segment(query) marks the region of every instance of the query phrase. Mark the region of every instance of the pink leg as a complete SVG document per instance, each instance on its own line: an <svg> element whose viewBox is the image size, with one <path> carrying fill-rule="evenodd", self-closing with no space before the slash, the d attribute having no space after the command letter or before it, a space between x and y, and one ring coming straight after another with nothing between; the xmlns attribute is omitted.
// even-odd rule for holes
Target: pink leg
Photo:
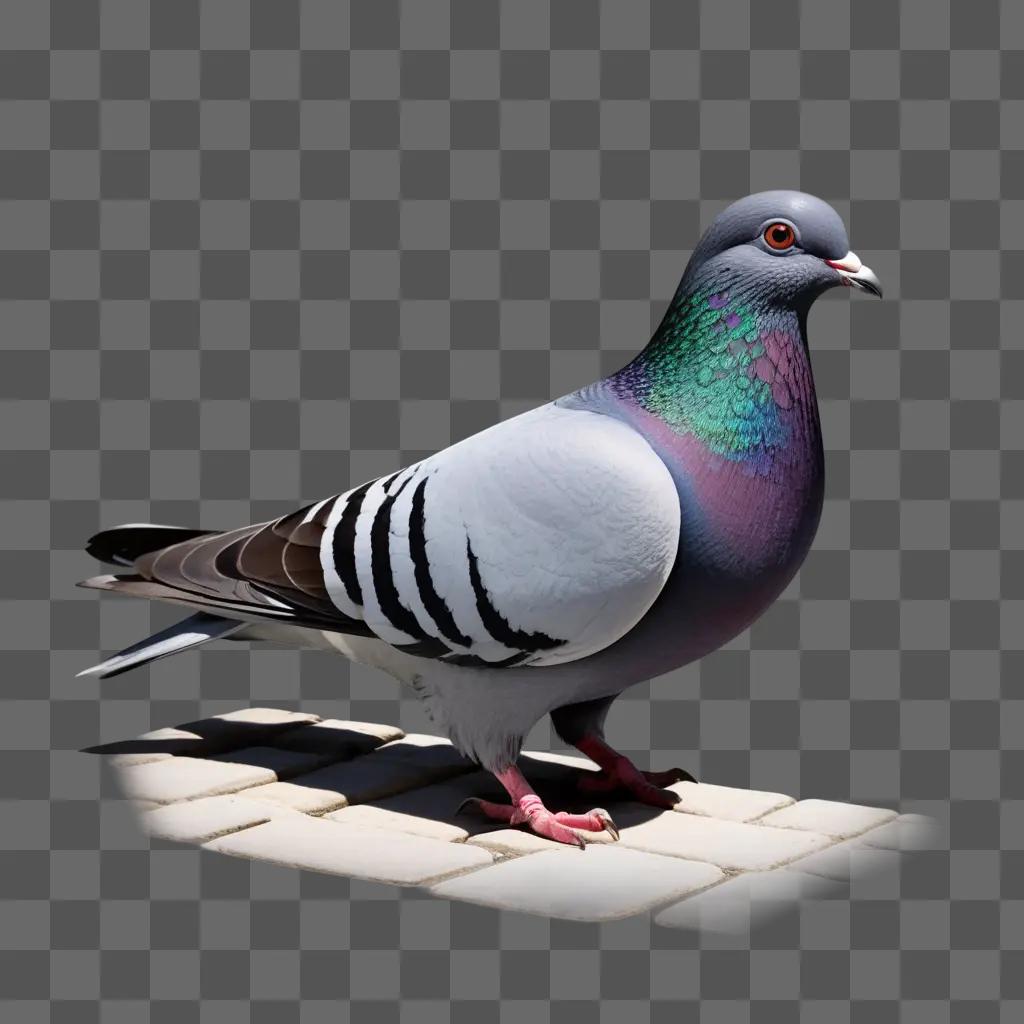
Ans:
<svg viewBox="0 0 1024 1024"><path fill-rule="evenodd" d="M581 829L587 831L608 831L614 838L618 839L618 831L608 812L601 808L596 808L584 814L573 814L566 812L552 812L548 810L517 767L513 766L495 775L512 797L512 804L500 804L472 797L464 801L458 811L470 804L488 817L514 825L527 823L535 833L562 843L584 847L584 841L573 829Z"/></svg>
<svg viewBox="0 0 1024 1024"><path fill-rule="evenodd" d="M648 772L637 769L630 760L610 747L602 737L592 734L580 739L576 744L577 748L602 768L601 774L585 774L578 785L586 792L601 792L625 790L642 803L667 809L671 808L680 800L679 795L662 787L680 781L696 782L692 775L678 768L660 772Z"/></svg>

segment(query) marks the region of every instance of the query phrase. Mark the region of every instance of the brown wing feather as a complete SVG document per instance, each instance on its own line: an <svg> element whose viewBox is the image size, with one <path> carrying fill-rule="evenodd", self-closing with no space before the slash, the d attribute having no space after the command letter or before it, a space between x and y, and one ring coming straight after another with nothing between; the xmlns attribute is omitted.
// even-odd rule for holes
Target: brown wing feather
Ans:
<svg viewBox="0 0 1024 1024"><path fill-rule="evenodd" d="M307 510L301 510L277 521L272 526L273 534L285 542L281 552L281 565L293 587L321 601L329 600L320 559L320 546L331 504L327 501L308 523L303 521Z"/></svg>
<svg viewBox="0 0 1024 1024"><path fill-rule="evenodd" d="M324 583L319 551L320 543L332 502L328 499L308 522L303 521L313 506L305 507L271 522L255 524L230 531L191 538L138 558L134 566L138 576L129 583L132 592L171 600L168 594L202 603L225 604L276 617L288 613L296 623L348 632L369 633L363 622L346 617L331 603ZM116 585L118 589L129 589L127 579ZM142 584L143 580L155 586L151 594Z"/></svg>

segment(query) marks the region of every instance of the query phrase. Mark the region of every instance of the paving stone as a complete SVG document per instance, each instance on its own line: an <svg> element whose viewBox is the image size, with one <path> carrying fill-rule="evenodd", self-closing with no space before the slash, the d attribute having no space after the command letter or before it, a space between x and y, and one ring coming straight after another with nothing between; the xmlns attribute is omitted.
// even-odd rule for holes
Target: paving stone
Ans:
<svg viewBox="0 0 1024 1024"><path fill-rule="evenodd" d="M887 870L896 870L900 858L896 851L869 847L858 837L835 845L801 858L786 865L786 869L820 876L842 882L848 882Z"/></svg>
<svg viewBox="0 0 1024 1024"><path fill-rule="evenodd" d="M189 723L155 730L133 739L88 748L88 752L100 754L122 754L161 753L192 756L205 755L238 748L263 744L271 737L302 724L320 721L317 715L267 708L246 708Z"/></svg>
<svg viewBox="0 0 1024 1024"><path fill-rule="evenodd" d="M521 754L519 766L528 780L532 783L541 787L553 785L574 788L579 778L584 772L599 773L599 767L587 758L561 754L532 751ZM593 794L583 799L594 799Z"/></svg>
<svg viewBox="0 0 1024 1024"><path fill-rule="evenodd" d="M298 814L279 804L231 795L221 795L160 806L141 816L140 823L146 834L159 838L184 843L199 843L280 817Z"/></svg>
<svg viewBox="0 0 1024 1024"><path fill-rule="evenodd" d="M776 866L831 844L833 840L827 836L807 831L773 828L766 825L714 819L696 815L671 812L649 815L649 809L645 809L643 821L633 824L634 818L620 813L616 820L621 832L620 844L660 854L710 862L724 868L739 870L762 870Z"/></svg>
<svg viewBox="0 0 1024 1024"><path fill-rule="evenodd" d="M679 782L666 787L680 796L680 801L673 809L677 812L699 814L723 820L750 821L794 802L793 798L784 794L766 791L745 790L706 783Z"/></svg>
<svg viewBox="0 0 1024 1024"><path fill-rule="evenodd" d="M941 831L936 820L923 815L907 814L896 818L863 834L860 838L867 845L886 850L903 851L942 849Z"/></svg>
<svg viewBox="0 0 1024 1024"><path fill-rule="evenodd" d="M328 755L261 746L262 747L249 747L216 755L212 760L269 768L273 773L278 781L310 772L330 762L332 758Z"/></svg>
<svg viewBox="0 0 1024 1024"><path fill-rule="evenodd" d="M181 756L120 769L117 775L128 796L134 799L147 800L162 804L233 792L252 786L275 781L274 772L267 768Z"/></svg>
<svg viewBox="0 0 1024 1024"><path fill-rule="evenodd" d="M724 875L715 865L659 856L616 847L595 846L582 850L562 847L500 862L491 867L436 884L431 889L436 895L478 903L503 909L579 921L609 920L634 915L658 904L719 881Z"/></svg>
<svg viewBox="0 0 1024 1024"><path fill-rule="evenodd" d="M842 838L852 836L896 817L896 812L890 809L872 807L818 799L808 799L800 801L767 815L759 820L761 824L790 829L811 831Z"/></svg>
<svg viewBox="0 0 1024 1024"><path fill-rule="evenodd" d="M433 782L467 770L464 764L453 764L444 752L419 756L409 751L384 756L385 747L380 750L348 761L337 762L293 779L293 784L338 795L345 798L333 808L387 797L407 790L425 786Z"/></svg>
<svg viewBox="0 0 1024 1024"><path fill-rule="evenodd" d="M457 825L427 817L403 813L373 804L359 804L325 814L324 818L337 821L346 825L355 825L383 829L391 829L406 833L425 836L447 842L464 841L467 837L469 831Z"/></svg>
<svg viewBox="0 0 1024 1024"><path fill-rule="evenodd" d="M471 834L482 829L492 828L494 823L481 815L470 811L458 813L459 806L469 797L474 796L494 801L507 801L508 797L498 782L488 773L477 771L445 778L437 782L405 790L397 794L372 801L373 805L400 814L419 817L454 825Z"/></svg>
<svg viewBox="0 0 1024 1024"><path fill-rule="evenodd" d="M290 781L259 785L259 798L264 801L276 803L285 808L307 814L317 815L343 807L347 805L347 798L342 794L330 789L320 789Z"/></svg>
<svg viewBox="0 0 1024 1024"><path fill-rule="evenodd" d="M419 885L455 873L493 864L491 853L475 847L389 830L342 824L336 821L300 816L293 819L278 819L204 843L204 848L242 857L331 874L402 885Z"/></svg>
<svg viewBox="0 0 1024 1024"><path fill-rule="evenodd" d="M561 848L561 844L535 834L524 829L514 828L501 828L481 832L468 838L467 843L502 854L519 856L547 850L557 850Z"/></svg>
<svg viewBox="0 0 1024 1024"><path fill-rule="evenodd" d="M394 726L347 720L328 719L286 730L274 739L273 746L283 749L328 755L334 760L346 760L369 752L384 744L403 737L404 731Z"/></svg>
<svg viewBox="0 0 1024 1024"><path fill-rule="evenodd" d="M161 752L144 752L140 753L127 753L107 755L105 759L106 763L116 769L126 768L171 758L172 754Z"/></svg>
<svg viewBox="0 0 1024 1024"><path fill-rule="evenodd" d="M317 722L321 720L317 714L271 708L259 707L249 707L214 716L216 720L228 723L238 723L246 725L274 728L289 728L299 724ZM203 724L211 719L207 719L195 724Z"/></svg>
<svg viewBox="0 0 1024 1024"><path fill-rule="evenodd" d="M533 761L579 770L599 771L598 767L591 759L577 755L569 755L555 752L537 751L523 751L520 757Z"/></svg>
<svg viewBox="0 0 1024 1024"><path fill-rule="evenodd" d="M478 766L460 754L447 739L427 734L406 734L401 738L385 744L377 749L373 756L381 758L402 760L425 768L436 769L446 768L455 771L474 771Z"/></svg>
<svg viewBox="0 0 1024 1024"><path fill-rule="evenodd" d="M655 924L665 927L720 934L739 938L748 937L751 926L761 924L799 901L834 895L842 890L840 884L822 877L794 871L776 869L771 871L745 873L730 877L725 881L659 911L654 917Z"/></svg>

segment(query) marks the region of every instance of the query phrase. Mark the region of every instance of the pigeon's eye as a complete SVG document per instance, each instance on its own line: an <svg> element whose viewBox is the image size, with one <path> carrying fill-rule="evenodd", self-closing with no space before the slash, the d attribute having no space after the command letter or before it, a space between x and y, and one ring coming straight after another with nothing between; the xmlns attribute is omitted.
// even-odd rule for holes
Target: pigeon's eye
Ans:
<svg viewBox="0 0 1024 1024"><path fill-rule="evenodd" d="M784 222L775 222L766 228L763 235L764 240L771 249L778 251L783 251L792 247L795 242L795 233L792 226Z"/></svg>

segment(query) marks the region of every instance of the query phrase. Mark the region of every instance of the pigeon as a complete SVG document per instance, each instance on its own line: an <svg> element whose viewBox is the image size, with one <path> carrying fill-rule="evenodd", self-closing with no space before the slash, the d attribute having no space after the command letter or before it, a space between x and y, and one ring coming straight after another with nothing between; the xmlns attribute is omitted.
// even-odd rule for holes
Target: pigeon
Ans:
<svg viewBox="0 0 1024 1024"><path fill-rule="evenodd" d="M493 773L510 796L507 804L472 798L468 809L568 845L582 846L585 833L619 832L605 808L576 813L549 810L517 765L524 736L547 714L558 736L588 756L600 770L584 773L579 785L588 793L616 792L667 809L680 799L670 784L693 777L681 769L642 771L605 741L604 725L611 702L627 688L708 655L742 632L772 604L794 576L811 546L823 505L824 461L818 409L806 335L807 312L817 296L836 285L882 296L878 277L851 251L843 221L827 202L802 192L781 190L753 194L726 207L703 233L652 340L630 363L605 378L478 433L420 461L270 521L221 532L135 523L103 531L87 542L88 553L123 570L82 581L82 586L184 605L193 615L83 673L107 677L218 638L266 641L331 650L392 675L416 691L434 724L464 756Z"/></svg>

